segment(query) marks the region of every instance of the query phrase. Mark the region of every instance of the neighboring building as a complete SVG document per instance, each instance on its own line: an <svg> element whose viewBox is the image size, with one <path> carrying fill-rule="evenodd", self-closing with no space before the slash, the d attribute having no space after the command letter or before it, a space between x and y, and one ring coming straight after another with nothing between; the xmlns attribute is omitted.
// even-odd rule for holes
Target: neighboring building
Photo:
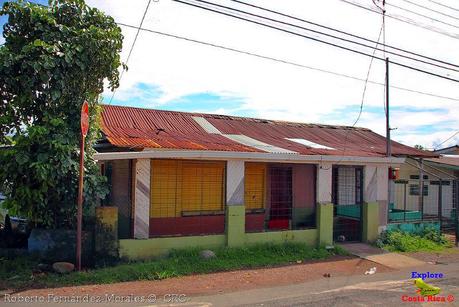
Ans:
<svg viewBox="0 0 459 307"><path fill-rule="evenodd" d="M389 229L397 228L405 230L415 230L419 226L423 227L428 226L440 229L444 232L449 232L454 233L459 202L459 185L458 181L459 177L459 156L442 156L435 158L427 158L423 159L407 158L404 164L400 168L397 179L390 182L392 194L389 209Z"/></svg>
<svg viewBox="0 0 459 307"><path fill-rule="evenodd" d="M159 254L170 248L197 246L208 247L228 245L233 246L261 242L299 241L314 244L332 244L333 240L346 241L372 241L387 224L388 214L388 179L389 167L399 167L407 156L419 158L433 158L437 155L392 142L392 158L385 157L386 139L366 128L297 123L230 116L155 110L116 106L103 106L101 125L104 137L98 144L96 158L111 184L111 192L103 204L119 207L119 232L121 255L131 258L144 258Z"/></svg>
<svg viewBox="0 0 459 307"><path fill-rule="evenodd" d="M456 145L448 147L442 149L434 150L434 153L445 155L459 155L459 145Z"/></svg>

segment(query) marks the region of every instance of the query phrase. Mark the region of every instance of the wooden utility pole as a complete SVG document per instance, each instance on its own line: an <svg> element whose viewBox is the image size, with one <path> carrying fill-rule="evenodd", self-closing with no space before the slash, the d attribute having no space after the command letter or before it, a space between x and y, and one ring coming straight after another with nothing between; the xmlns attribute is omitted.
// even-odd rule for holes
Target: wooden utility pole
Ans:
<svg viewBox="0 0 459 307"><path fill-rule="evenodd" d="M78 189L77 210L77 231L76 238L77 236L76 245L76 267L78 271L81 271L81 257L82 235L82 220L83 204L84 166L84 151L85 137L87 136L89 125L89 108L88 103L89 102L85 101L82 106L81 111L80 125L81 130L80 149L80 154L79 177Z"/></svg>
<svg viewBox="0 0 459 307"><path fill-rule="evenodd" d="M386 153L387 157L391 157L391 144L390 127L389 114L390 116L389 107L389 58L387 57L385 61L386 67L386 89L385 87L386 93L386 102L385 100L386 108Z"/></svg>

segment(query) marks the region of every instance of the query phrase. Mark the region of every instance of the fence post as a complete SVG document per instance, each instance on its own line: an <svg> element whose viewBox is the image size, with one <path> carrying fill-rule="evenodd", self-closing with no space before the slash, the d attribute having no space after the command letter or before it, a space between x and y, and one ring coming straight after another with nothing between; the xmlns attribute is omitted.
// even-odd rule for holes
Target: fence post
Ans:
<svg viewBox="0 0 459 307"><path fill-rule="evenodd" d="M439 181L438 192L438 210L439 210L438 214L440 226L440 233L442 229L442 180L440 177Z"/></svg>
<svg viewBox="0 0 459 307"><path fill-rule="evenodd" d="M455 180L457 181L453 181L456 183L454 187L452 188L456 189L455 209L455 230L456 246L459 247L459 180Z"/></svg>
<svg viewBox="0 0 459 307"><path fill-rule="evenodd" d="M424 188L424 181L421 181L420 188L420 192L419 190L420 196L419 201L420 199L421 213L421 220L424 220L424 192L423 194Z"/></svg>
<svg viewBox="0 0 459 307"><path fill-rule="evenodd" d="M406 221L406 213L407 197L407 182L405 182L404 185L404 217L403 219L405 223Z"/></svg>
<svg viewBox="0 0 459 307"><path fill-rule="evenodd" d="M456 208L455 219L455 228L456 232L455 236L456 240L456 246L459 247L459 219L458 208Z"/></svg>
<svg viewBox="0 0 459 307"><path fill-rule="evenodd" d="M418 206L420 207L421 213L421 220L424 220L424 192L423 194L424 188L424 178L423 163L423 159L421 158L418 163L419 163L420 168L419 171L419 185Z"/></svg>

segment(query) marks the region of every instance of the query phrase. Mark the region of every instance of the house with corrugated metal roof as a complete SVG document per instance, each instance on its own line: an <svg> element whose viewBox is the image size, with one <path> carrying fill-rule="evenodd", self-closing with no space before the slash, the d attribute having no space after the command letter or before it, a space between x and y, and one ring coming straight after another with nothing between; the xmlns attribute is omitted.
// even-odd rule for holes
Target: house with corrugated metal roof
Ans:
<svg viewBox="0 0 459 307"><path fill-rule="evenodd" d="M104 137L97 145L96 157L103 173L109 178L111 192L103 204L118 207L118 231L121 255L133 259L139 259L157 255L171 248L192 247L238 246L251 243L293 241L329 245L336 241L373 241L387 224L389 208L389 170L398 167L405 162L405 157L431 158L437 155L391 141L392 157L386 157L386 139L366 128L299 123L222 115L180 112L105 105L103 109L101 125Z"/></svg>
<svg viewBox="0 0 459 307"><path fill-rule="evenodd" d="M457 241L459 234L457 210L459 206L459 155L443 155L436 158L425 158L407 157L396 173L393 179L389 181L390 189L388 223L387 229L391 230L398 229L405 231L416 232L421 228L435 228L445 234L456 236Z"/></svg>

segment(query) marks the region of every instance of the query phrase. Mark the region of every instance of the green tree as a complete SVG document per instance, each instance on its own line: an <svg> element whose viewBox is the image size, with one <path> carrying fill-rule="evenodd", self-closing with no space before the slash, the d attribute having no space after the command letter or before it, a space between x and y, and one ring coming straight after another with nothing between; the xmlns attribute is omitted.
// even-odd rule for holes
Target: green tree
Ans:
<svg viewBox="0 0 459 307"><path fill-rule="evenodd" d="M426 150L426 148L424 146L416 144L415 146L414 144L414 148L421 150Z"/></svg>
<svg viewBox="0 0 459 307"><path fill-rule="evenodd" d="M90 108L90 130L86 139L85 170L85 208L93 206L98 198L106 194L105 178L100 176L93 158L94 151L92 147L100 135L99 122L100 109L99 96L103 91L105 81L112 90L119 86L118 68L122 65L120 58L123 37L120 29L111 17L94 8L88 7L83 0L52 0L45 6L22 1L5 3L0 14L9 16L3 32L5 43L0 49L0 144L13 145L0 150L0 183L7 199L4 205L14 213L27 216L49 227L72 226L75 220L77 190L80 129L79 122L81 105L84 100L88 101Z"/></svg>

